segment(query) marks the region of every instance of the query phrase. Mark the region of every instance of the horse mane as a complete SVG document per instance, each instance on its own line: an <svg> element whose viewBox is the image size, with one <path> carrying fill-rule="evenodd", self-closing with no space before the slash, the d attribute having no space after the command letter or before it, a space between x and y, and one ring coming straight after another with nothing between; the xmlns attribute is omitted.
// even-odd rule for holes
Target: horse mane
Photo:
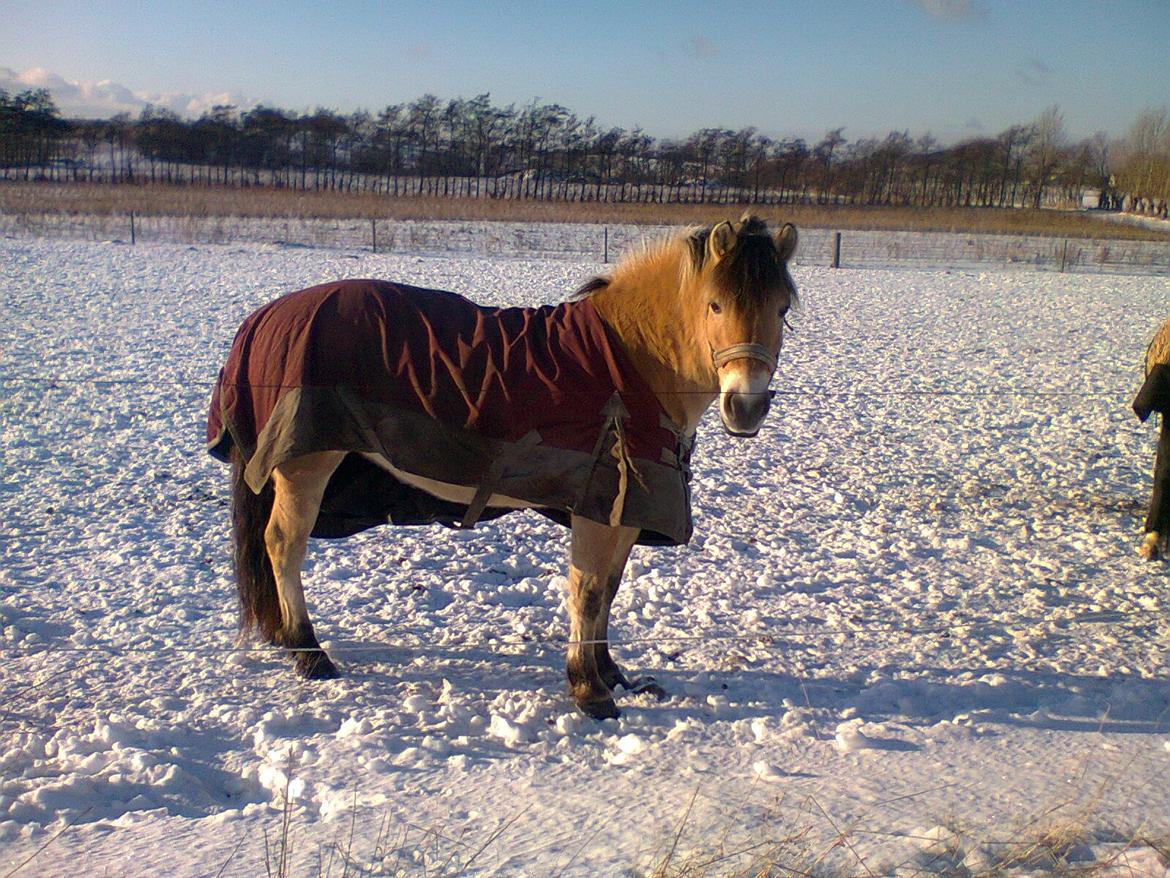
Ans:
<svg viewBox="0 0 1170 878"><path fill-rule="evenodd" d="M1148 344L1144 361L1144 372L1147 377L1155 366L1164 363L1170 363L1170 318L1160 325Z"/></svg>
<svg viewBox="0 0 1170 878"><path fill-rule="evenodd" d="M688 277L688 272L697 272L697 268L690 268L693 258L687 252L680 252L686 244L688 232L653 241L644 240L640 246L625 255L608 275L597 275L587 281L573 293L572 299L587 298L629 278L638 276L645 271L663 267L672 263L681 267L679 278L680 287Z"/></svg>
<svg viewBox="0 0 1170 878"><path fill-rule="evenodd" d="M610 278L598 275L591 278L587 281L572 294L570 298L576 300L587 298L593 294L607 287L611 283Z"/></svg>
<svg viewBox="0 0 1170 878"><path fill-rule="evenodd" d="M761 293L785 286L793 303L798 293L785 264L779 261L775 243L764 220L747 214L735 227L736 243L728 255L716 264L713 274L714 284L730 296L738 307L749 308L756 304ZM648 243L622 259L611 274L594 276L574 292L572 299L587 298L608 287L616 281L664 259L677 259L680 264L680 286L685 286L701 273L709 258L708 243L715 226L689 229L655 243Z"/></svg>

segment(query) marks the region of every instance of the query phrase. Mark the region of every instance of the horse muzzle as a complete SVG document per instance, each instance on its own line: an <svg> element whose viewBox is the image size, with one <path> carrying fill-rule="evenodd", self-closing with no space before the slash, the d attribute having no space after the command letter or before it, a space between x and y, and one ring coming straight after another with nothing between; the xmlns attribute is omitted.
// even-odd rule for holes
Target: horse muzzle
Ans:
<svg viewBox="0 0 1170 878"><path fill-rule="evenodd" d="M728 392L721 395L720 414L725 429L728 434L736 437L749 438L758 434L762 423L769 410L772 392L768 390L752 392Z"/></svg>
<svg viewBox="0 0 1170 878"><path fill-rule="evenodd" d="M712 349L712 362L720 378L720 413L726 432L737 437L753 437L759 432L760 426L769 409L773 393L767 388L777 364L777 355L763 345L752 343L740 343L718 350Z"/></svg>

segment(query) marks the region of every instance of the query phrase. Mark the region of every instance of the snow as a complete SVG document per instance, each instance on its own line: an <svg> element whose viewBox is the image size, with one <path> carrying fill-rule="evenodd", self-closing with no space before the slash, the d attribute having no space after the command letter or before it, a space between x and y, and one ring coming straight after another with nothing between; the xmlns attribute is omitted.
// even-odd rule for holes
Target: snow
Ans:
<svg viewBox="0 0 1170 878"><path fill-rule="evenodd" d="M784 851L784 863L887 875L987 867L1057 823L1076 835L1066 858L1127 874L1167 875L1167 864L1132 838L1170 838L1170 617L1166 567L1136 558L1155 436L1129 410L1146 341L1170 305L1170 279L1003 272L795 268L802 298L776 379L777 402L758 440L733 440L705 420L695 457L696 538L685 549L636 548L613 613L617 656L631 671L654 674L670 697L621 696L622 718L600 723L577 714L563 690L565 532L531 512L463 532L389 528L312 546L305 581L316 629L345 673L339 681L303 684L275 649L236 643L224 469L201 450L207 394L241 318L275 295L332 277L381 277L456 290L486 303L535 304L560 299L603 265L497 256L380 255L259 245L149 245L0 238L0 646L0 872L17 874L258 875L285 858L288 875L353 874L626 875L720 851L742 865L764 844ZM1035 857L1012 860L1019 872L1043 868Z"/></svg>

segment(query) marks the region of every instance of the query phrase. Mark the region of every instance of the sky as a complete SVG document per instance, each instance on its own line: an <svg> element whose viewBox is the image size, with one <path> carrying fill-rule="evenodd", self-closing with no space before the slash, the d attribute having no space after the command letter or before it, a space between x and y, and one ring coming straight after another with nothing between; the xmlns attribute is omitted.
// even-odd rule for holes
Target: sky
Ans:
<svg viewBox="0 0 1170 878"><path fill-rule="evenodd" d="M1122 137L1143 110L1170 105L1170 0L691 0L655 1L356 0L260 2L249 0L0 0L0 87L10 92L47 85L65 116L107 116L124 109L135 115L147 101L195 116L217 103L263 104L297 112L323 107L344 112L379 109L430 93L445 99L489 93L494 104L557 103L603 127L636 128L661 139L683 137L703 127L754 128L769 136L817 139L839 126L848 140L907 130L913 137L929 133L944 143L998 133L1058 105L1073 139L1103 131Z"/></svg>

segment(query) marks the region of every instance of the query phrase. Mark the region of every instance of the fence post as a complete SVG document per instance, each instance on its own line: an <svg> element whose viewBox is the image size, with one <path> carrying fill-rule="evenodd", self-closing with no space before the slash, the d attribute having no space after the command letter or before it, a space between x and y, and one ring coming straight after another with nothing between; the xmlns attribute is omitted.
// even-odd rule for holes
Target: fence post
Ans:
<svg viewBox="0 0 1170 878"><path fill-rule="evenodd" d="M1062 243L1061 256L1060 272L1064 273L1066 269L1067 259L1068 242L1066 238Z"/></svg>
<svg viewBox="0 0 1170 878"><path fill-rule="evenodd" d="M136 236L135 215L134 211L130 211L130 225L131 241L132 245L136 245Z"/></svg>
<svg viewBox="0 0 1170 878"><path fill-rule="evenodd" d="M371 230L372 252L377 255L377 242L376 219L371 218Z"/></svg>
<svg viewBox="0 0 1170 878"><path fill-rule="evenodd" d="M608 226L605 226L603 230L603 264L608 264Z"/></svg>
<svg viewBox="0 0 1170 878"><path fill-rule="evenodd" d="M834 248L832 268L836 269L840 268L840 259L842 235L840 232L836 232L834 238Z"/></svg>

